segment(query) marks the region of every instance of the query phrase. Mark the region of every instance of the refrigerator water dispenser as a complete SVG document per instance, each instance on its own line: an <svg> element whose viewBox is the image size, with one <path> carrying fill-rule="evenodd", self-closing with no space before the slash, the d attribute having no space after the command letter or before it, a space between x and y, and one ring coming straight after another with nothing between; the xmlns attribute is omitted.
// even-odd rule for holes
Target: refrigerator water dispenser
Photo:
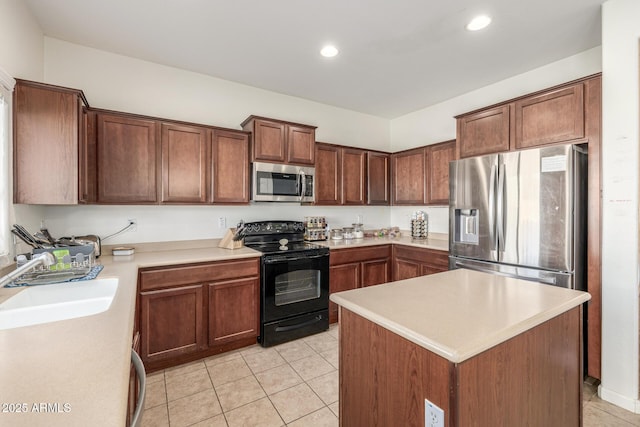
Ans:
<svg viewBox="0 0 640 427"><path fill-rule="evenodd" d="M473 244L477 245L479 241L478 236L478 223L479 225L478 216L479 214L478 209L455 209L454 214L455 215L454 240L457 243Z"/></svg>

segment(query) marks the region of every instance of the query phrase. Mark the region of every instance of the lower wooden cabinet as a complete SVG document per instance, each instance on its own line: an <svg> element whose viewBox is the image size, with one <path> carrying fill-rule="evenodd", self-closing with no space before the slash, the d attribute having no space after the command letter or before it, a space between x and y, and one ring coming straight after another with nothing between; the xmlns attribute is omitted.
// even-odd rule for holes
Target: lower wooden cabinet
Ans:
<svg viewBox="0 0 640 427"><path fill-rule="evenodd" d="M330 251L330 293L354 289L361 287L384 283L391 281L391 245L382 245L378 246L338 249ZM331 324L338 320L338 306L330 301L329 314Z"/></svg>
<svg viewBox="0 0 640 427"><path fill-rule="evenodd" d="M197 264L144 269L140 271L138 284L141 357L148 372L176 365L255 343L259 332L259 258L243 259Z"/></svg>
<svg viewBox="0 0 640 427"><path fill-rule="evenodd" d="M159 361L174 358L200 350L206 346L204 331L203 303L204 285L196 285L150 291L141 293L141 328L143 361L147 362Z"/></svg>
<svg viewBox="0 0 640 427"><path fill-rule="evenodd" d="M230 342L244 338L256 338L259 334L259 319L256 315L260 309L259 294L260 296L259 278L250 278L214 283L209 285L208 295L209 303L209 347Z"/></svg>
<svg viewBox="0 0 640 427"><path fill-rule="evenodd" d="M394 281L412 278L442 272L448 270L448 253L443 251L402 245L394 245L393 250L393 279Z"/></svg>

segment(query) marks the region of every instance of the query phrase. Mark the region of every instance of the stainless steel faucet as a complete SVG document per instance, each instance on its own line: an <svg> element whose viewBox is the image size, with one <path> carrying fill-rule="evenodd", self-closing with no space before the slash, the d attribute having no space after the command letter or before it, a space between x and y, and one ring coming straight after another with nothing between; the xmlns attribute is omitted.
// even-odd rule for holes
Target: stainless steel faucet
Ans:
<svg viewBox="0 0 640 427"><path fill-rule="evenodd" d="M48 252L44 252L42 253L33 255L32 259L24 264L16 268L15 270L0 278L0 287L4 287L15 279L26 273L26 272L35 268L41 265L45 266L49 266L55 264L56 260L52 254Z"/></svg>

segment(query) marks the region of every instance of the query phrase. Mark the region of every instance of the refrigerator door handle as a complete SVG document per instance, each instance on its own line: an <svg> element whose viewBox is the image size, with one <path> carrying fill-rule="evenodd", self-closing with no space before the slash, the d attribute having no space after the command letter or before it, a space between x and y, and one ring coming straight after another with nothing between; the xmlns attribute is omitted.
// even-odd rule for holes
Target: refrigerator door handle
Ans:
<svg viewBox="0 0 640 427"><path fill-rule="evenodd" d="M498 244L495 229L494 207L496 206L495 201L497 170L497 165L493 164L491 167L490 177L489 200L489 207L488 211L489 221L490 226L489 229L489 236L491 243L493 249L498 249Z"/></svg>
<svg viewBox="0 0 640 427"><path fill-rule="evenodd" d="M504 230L505 225L504 222L504 212L505 190L505 176L506 172L504 164L500 164L498 171L498 183L497 198L496 221L498 238L498 242L497 247L498 251L504 251L504 245L505 241Z"/></svg>

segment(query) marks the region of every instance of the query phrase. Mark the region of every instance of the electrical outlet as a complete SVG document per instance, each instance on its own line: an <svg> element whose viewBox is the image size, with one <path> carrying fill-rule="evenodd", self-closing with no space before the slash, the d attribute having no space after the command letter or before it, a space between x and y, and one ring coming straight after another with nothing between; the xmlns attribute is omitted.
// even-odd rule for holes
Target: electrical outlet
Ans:
<svg viewBox="0 0 640 427"><path fill-rule="evenodd" d="M226 217L219 217L218 220L218 227L221 229L225 229L226 227Z"/></svg>
<svg viewBox="0 0 640 427"><path fill-rule="evenodd" d="M440 408L429 401L430 400L425 399L425 427L444 427L444 411Z"/></svg>
<svg viewBox="0 0 640 427"><path fill-rule="evenodd" d="M132 232L136 232L137 230L137 219L128 219L129 223L132 224L129 228L128 231Z"/></svg>

